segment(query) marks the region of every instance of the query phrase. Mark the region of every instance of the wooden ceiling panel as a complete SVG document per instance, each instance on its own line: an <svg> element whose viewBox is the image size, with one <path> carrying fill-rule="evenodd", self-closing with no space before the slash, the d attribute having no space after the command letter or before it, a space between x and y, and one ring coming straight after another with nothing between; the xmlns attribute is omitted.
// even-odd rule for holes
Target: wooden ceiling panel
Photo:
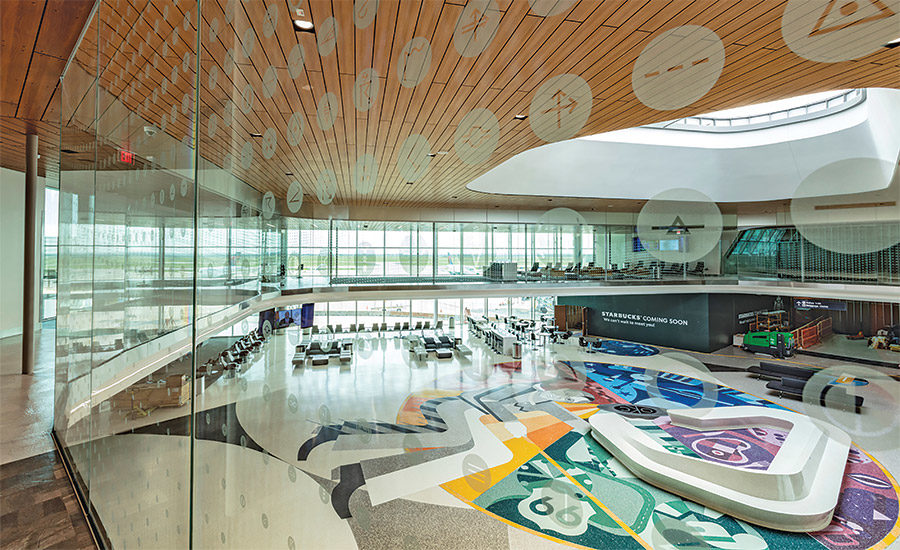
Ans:
<svg viewBox="0 0 900 550"><path fill-rule="evenodd" d="M258 189L283 195L292 180L300 181L309 200L315 201L315 182L323 170L332 169L338 178L336 205L400 205L410 207L506 206L535 207L574 205L583 208L606 208L609 201L496 196L469 191L464 185L513 155L545 143L534 134L528 121L514 121L513 115L527 114L536 89L551 76L572 72L584 78L592 89L593 107L580 136L829 89L872 86L900 87L900 50L881 49L861 59L838 63L817 63L800 58L787 47L780 32L785 0L745 1L581 0L560 14L543 17L531 11L527 0L500 0L499 27L480 54L462 58L453 37L466 4L465 0L381 0L374 21L363 30L354 25L352 1L302 0L298 4L319 29L333 16L339 28L334 49L321 56L314 33L295 33L289 9L297 0L248 1L203 0L199 19L192 4L167 0L105 0L100 6L99 27L86 34L67 85L87 96L99 38L102 129L118 140L129 138L143 123L161 126L178 141L196 130L200 155ZM55 41L40 19L57 21L73 0L14 0L16 14L38 21L37 26L13 26L4 9L1 115L26 116L51 133L61 110L71 125L86 127L93 104L75 92L59 95L54 82L68 41L74 42L81 27L60 29L62 40ZM726 66L710 91L691 105L671 111L655 111L637 100L631 85L632 68L640 52L660 33L681 25L702 25L716 32L726 49ZM488 160L476 167L461 162L454 151L454 132L465 114L475 108L487 108L499 118L499 144ZM427 138L435 155L424 177L409 186L398 166L398 151L406 138L417 132ZM414 37L424 37L431 45L431 64L423 80L412 89L400 85L397 68L404 47ZM201 50L198 126L194 131L191 113L181 113L181 103L187 97L193 111L193 58L188 73L183 72L184 55L192 55L199 26ZM366 195L354 189L351 177L358 155L373 154L379 167L376 188ZM368 110L358 111L353 96L357 75L371 66L378 74L378 93ZM333 126L322 128L316 118L325 92L336 95L339 107ZM264 158L261 140L249 136L270 128L278 135L275 156ZM303 116L303 137L295 147L288 142L288 125L294 112ZM304 50L303 72L291 79L288 58L298 42ZM23 64L26 53L51 70L32 73ZM249 168L241 166L241 149L250 141L255 157ZM253 91L253 109L242 110L242 94L247 86ZM271 94L263 86L270 65L278 77ZM18 140L3 140L4 163L18 144ZM2 132L21 131L24 125L4 122ZM242 52L245 39L254 45L248 57ZM279 13L273 25L266 12L271 8ZM8 35L25 47L7 47Z"/></svg>

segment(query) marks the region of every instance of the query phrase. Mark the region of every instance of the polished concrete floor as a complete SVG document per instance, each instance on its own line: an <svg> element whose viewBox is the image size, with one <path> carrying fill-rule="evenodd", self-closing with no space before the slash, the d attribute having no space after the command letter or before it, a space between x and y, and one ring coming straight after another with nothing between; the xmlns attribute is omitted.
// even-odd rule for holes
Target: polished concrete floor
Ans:
<svg viewBox="0 0 900 550"><path fill-rule="evenodd" d="M41 330L36 333L36 364L32 375L21 375L21 335L0 339L0 465L51 451L55 448L49 434L52 427L54 380L55 330L52 323L45 323Z"/></svg>
<svg viewBox="0 0 900 550"><path fill-rule="evenodd" d="M290 362L299 333L292 330L275 336L238 377L216 379L195 398L193 457L188 432L190 407L159 409L142 418L127 418L111 409L94 416L94 443L73 445L71 450L91 492L91 501L113 547L169 548L187 545L190 529L196 547L366 549L477 548L520 549L568 546L595 548L672 548L684 546L722 548L898 548L898 486L889 473L899 472L897 382L873 367L833 366L821 376L838 378L847 374L870 380L870 385L852 388L872 404L860 415L780 398L767 392L763 383L738 369L709 369L694 356L664 350L645 356L587 354L571 341L526 351L521 360L495 353L474 337L458 332L474 353L469 357L414 359L404 339L369 335L357 338L352 363L294 368ZM586 435L583 420L604 403L639 403L661 411L687 405L685 399L773 406L762 399L830 421L849 431L860 450L848 471L854 485L829 533L790 535L750 526L640 482ZM779 444L733 433L759 448ZM192 473L194 508L189 509ZM671 384L694 384L674 391Z"/></svg>

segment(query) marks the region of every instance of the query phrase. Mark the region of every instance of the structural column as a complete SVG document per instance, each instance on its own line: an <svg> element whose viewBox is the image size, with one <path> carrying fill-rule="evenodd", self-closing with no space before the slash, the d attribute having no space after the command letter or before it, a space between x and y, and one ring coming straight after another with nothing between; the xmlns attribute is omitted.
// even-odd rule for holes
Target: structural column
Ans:
<svg viewBox="0 0 900 550"><path fill-rule="evenodd" d="M38 217L37 206L38 180L37 176L38 144L38 136L34 134L26 134L25 153L25 210L24 215L23 312L22 363L22 374L32 374L34 365L35 290L36 222Z"/></svg>

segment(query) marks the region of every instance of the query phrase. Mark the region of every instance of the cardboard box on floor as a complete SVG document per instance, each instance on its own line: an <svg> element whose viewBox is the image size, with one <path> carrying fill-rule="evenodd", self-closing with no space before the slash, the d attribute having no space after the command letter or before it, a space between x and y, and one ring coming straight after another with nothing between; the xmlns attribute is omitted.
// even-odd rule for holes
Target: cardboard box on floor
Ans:
<svg viewBox="0 0 900 550"><path fill-rule="evenodd" d="M190 396L189 381L187 375L171 375L166 377L165 382L135 384L118 393L109 400L112 408L130 410L135 408L144 410L159 407L179 407L187 403Z"/></svg>

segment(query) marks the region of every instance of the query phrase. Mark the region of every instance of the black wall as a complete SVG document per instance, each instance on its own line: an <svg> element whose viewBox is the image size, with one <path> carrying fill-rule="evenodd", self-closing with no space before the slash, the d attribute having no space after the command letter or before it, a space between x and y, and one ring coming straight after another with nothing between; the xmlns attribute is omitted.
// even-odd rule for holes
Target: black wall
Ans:
<svg viewBox="0 0 900 550"><path fill-rule="evenodd" d="M557 302L562 305L577 305L589 308L587 333L591 335L607 337L696 351L707 352L716 351L731 344L733 334L747 331L747 324L740 324L737 317L740 313L772 309L775 298L771 296L724 294L661 294L655 295L577 296L558 297ZM790 306L790 298L783 298L785 305Z"/></svg>
<svg viewBox="0 0 900 550"><path fill-rule="evenodd" d="M709 335L710 345L713 350L718 350L733 343L733 334L749 332L749 322L740 323L738 318L740 314L758 311L773 311L776 297L744 294L709 294L709 317L710 331ZM782 297L783 309L787 311L783 319L788 320L793 298L787 297Z"/></svg>
<svg viewBox="0 0 900 550"><path fill-rule="evenodd" d="M579 305L589 308L587 334L698 351L709 351L708 297L704 294L662 294L658 295L633 295L558 297L557 302L564 305Z"/></svg>

